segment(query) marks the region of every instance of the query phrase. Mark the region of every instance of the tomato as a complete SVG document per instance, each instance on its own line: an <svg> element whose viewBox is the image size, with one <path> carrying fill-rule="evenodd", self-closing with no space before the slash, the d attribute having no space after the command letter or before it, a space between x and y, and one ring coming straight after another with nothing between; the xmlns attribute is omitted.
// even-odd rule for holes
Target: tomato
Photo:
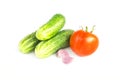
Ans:
<svg viewBox="0 0 120 80"><path fill-rule="evenodd" d="M95 52L98 47L99 43L99 41L98 37L94 34L92 34L92 31L90 32L87 31L87 27L86 26L86 31L82 30L84 29L76 31L71 35L70 42L70 47L73 51L73 53L74 51L76 55L77 54L79 56L86 56L90 55L94 52Z"/></svg>

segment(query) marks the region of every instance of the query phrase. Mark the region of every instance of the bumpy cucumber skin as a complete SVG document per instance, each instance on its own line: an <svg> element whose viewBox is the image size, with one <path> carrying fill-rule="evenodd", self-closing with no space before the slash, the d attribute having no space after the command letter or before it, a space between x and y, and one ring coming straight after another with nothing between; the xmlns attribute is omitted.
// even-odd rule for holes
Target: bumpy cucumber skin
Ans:
<svg viewBox="0 0 120 80"><path fill-rule="evenodd" d="M36 46L40 41L36 38L35 34L37 33L35 32L32 33L26 36L20 41L18 46L20 51L25 54L27 54L33 51L34 51L34 50Z"/></svg>
<svg viewBox="0 0 120 80"><path fill-rule="evenodd" d="M59 33L55 35L55 36L48 40L40 42L36 47L35 50L35 55L39 58L46 58L50 56L56 52L58 50L62 48L64 48L69 47L69 43L70 37L71 35L74 31L70 29L65 29L67 30L63 30L59 32L57 32Z"/></svg>
<svg viewBox="0 0 120 80"><path fill-rule="evenodd" d="M45 40L49 39L57 34L60 30L61 29L62 29L65 23L65 17L63 15L59 14L55 14L47 23L42 26L37 30L36 35L37 39L41 40Z"/></svg>

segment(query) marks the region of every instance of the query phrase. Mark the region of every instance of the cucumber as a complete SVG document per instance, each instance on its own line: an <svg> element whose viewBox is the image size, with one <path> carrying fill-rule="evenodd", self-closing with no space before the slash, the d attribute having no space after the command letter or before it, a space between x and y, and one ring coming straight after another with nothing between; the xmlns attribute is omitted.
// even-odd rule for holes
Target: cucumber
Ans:
<svg viewBox="0 0 120 80"><path fill-rule="evenodd" d="M26 36L20 41L18 46L20 51L21 51L21 52L26 54L31 52L34 51L34 50L36 46L40 41L36 38L35 33L36 35L36 32L32 32L34 33L29 34Z"/></svg>
<svg viewBox="0 0 120 80"><path fill-rule="evenodd" d="M65 23L65 17L61 14L55 14L48 22L43 25L37 30L36 35L37 39L41 40L45 40L49 39L57 34L60 30L61 29L62 29Z"/></svg>
<svg viewBox="0 0 120 80"><path fill-rule="evenodd" d="M74 31L70 29L65 29L67 30L63 30L57 33L55 36L48 40L40 42L36 47L35 50L35 55L39 58L46 58L53 54L58 50L62 48L64 48L69 47L69 43L70 37L71 35Z"/></svg>

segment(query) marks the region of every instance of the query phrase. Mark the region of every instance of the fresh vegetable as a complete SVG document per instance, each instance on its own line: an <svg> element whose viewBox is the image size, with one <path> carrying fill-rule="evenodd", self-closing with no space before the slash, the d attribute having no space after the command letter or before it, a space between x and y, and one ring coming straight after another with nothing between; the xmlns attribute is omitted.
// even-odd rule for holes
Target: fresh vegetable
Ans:
<svg viewBox="0 0 120 80"><path fill-rule="evenodd" d="M53 54L58 50L62 48L68 47L69 45L69 41L71 34L75 31L68 29L64 30L63 30L57 33L55 36L48 40L40 42L36 47L35 50L35 55L39 58L44 58L48 57Z"/></svg>
<svg viewBox="0 0 120 80"><path fill-rule="evenodd" d="M76 31L72 34L72 35L70 39L70 46L71 48L75 53L76 54L79 56L86 56L90 55L94 52L95 52L98 47L99 43L99 41L98 37L94 34L92 34L93 30L90 32L88 32L88 28L86 26L86 31L82 30L84 29ZM94 30L94 27L93 28Z"/></svg>
<svg viewBox="0 0 120 80"><path fill-rule="evenodd" d="M36 33L36 37L40 40L45 40L49 39L57 34L60 30L61 29L62 29L65 23L65 17L63 15L59 14L55 14L49 21L38 29Z"/></svg>
<svg viewBox="0 0 120 80"><path fill-rule="evenodd" d="M62 49L60 49L59 51L58 49L57 56L61 58L62 58L62 62L65 64L67 64L71 63L73 59L66 50Z"/></svg>
<svg viewBox="0 0 120 80"><path fill-rule="evenodd" d="M73 58L69 56L62 58L62 60L64 64L68 64L72 62Z"/></svg>
<svg viewBox="0 0 120 80"><path fill-rule="evenodd" d="M36 32L34 32L26 36L19 42L19 46L18 46L20 51L23 53L29 53L33 51L34 51L34 50L36 46L40 41L35 37Z"/></svg>

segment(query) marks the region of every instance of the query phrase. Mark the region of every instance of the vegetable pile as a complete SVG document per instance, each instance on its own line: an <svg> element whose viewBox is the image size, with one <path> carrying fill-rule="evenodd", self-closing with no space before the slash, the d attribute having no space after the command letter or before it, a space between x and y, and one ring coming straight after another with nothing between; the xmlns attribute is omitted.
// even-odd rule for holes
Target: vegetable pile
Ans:
<svg viewBox="0 0 120 80"><path fill-rule="evenodd" d="M41 58L46 58L54 54L54 53L58 53L56 55L61 58L62 58L63 63L67 64L71 62L74 59L68 55L70 54L68 52L63 49L69 47L79 56L86 56L91 54L97 49L98 45L98 40L97 36L93 35L91 31L91 33L86 31L86 32L82 30L75 31L71 29L61 29L64 27L65 23L65 17L61 14L55 14L51 19L40 27L35 31L30 34L26 35L19 43L19 49L22 53L26 54L30 53L34 51L36 56L36 57Z"/></svg>

